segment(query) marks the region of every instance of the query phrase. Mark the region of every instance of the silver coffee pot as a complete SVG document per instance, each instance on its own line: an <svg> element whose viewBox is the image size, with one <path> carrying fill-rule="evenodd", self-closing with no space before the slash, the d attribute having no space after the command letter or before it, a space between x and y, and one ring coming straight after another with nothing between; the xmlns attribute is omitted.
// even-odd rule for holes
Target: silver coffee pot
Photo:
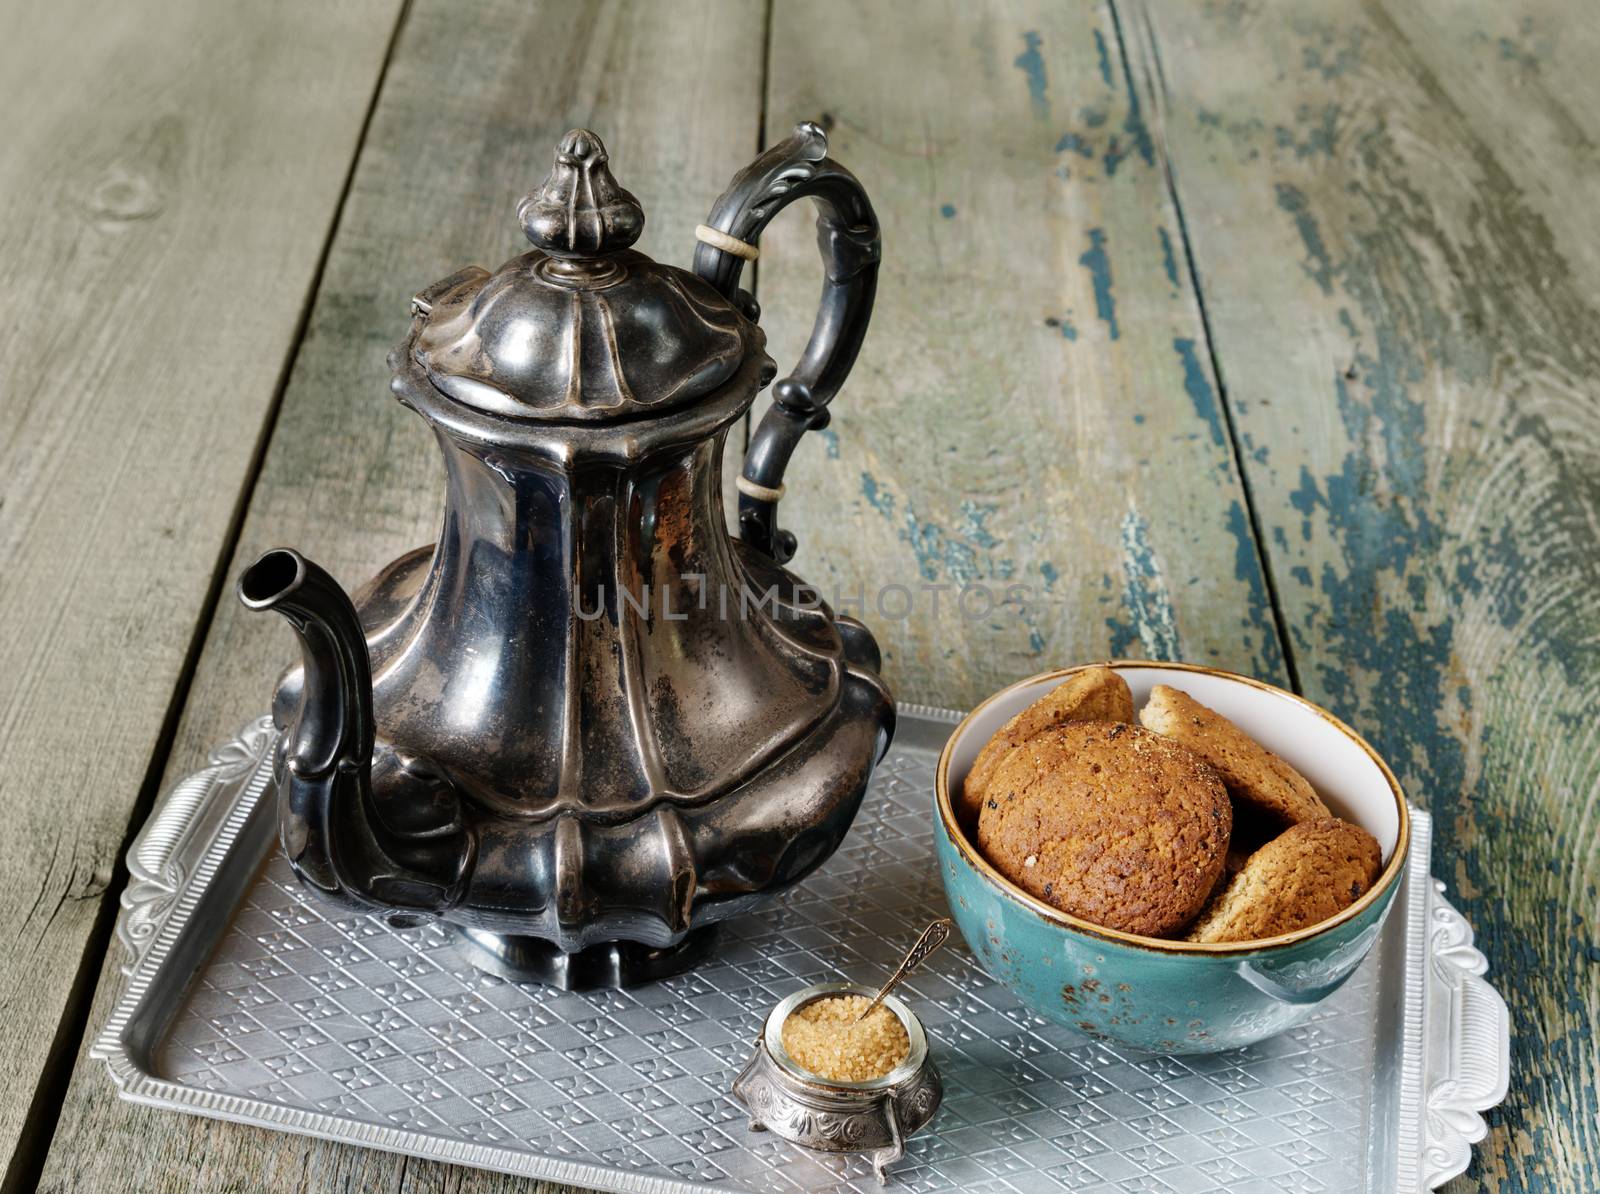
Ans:
<svg viewBox="0 0 1600 1194"><path fill-rule="evenodd" d="M468 267L414 296L411 330L391 358L393 393L433 427L447 470L447 506L438 542L394 560L351 600L323 570L290 549L270 550L240 576L238 594L247 607L280 612L298 633L303 662L283 675L274 694L281 842L298 876L322 896L405 925L445 921L477 964L507 976L573 987L629 985L681 970L707 953L716 924L807 875L840 845L893 731L894 709L872 635L785 571L795 540L775 523L785 465L805 431L826 425L828 404L851 369L871 314L879 256L878 222L857 179L829 158L823 130L807 123L736 176L698 231L693 273L656 262L630 248L644 227L641 204L613 178L601 139L580 129L562 138L548 179L517 208L532 249L493 272ZM740 478L739 538L724 525L721 461L727 435L775 373L755 305L738 280L773 215L801 197L815 201L825 277L820 311L805 353L754 434Z"/></svg>

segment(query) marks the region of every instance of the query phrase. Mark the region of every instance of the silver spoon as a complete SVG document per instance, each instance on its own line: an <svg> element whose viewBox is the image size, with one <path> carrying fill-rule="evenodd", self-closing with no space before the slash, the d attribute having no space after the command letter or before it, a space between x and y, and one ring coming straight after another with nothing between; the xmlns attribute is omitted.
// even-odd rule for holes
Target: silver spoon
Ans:
<svg viewBox="0 0 1600 1194"><path fill-rule="evenodd" d="M899 966L857 1018L856 1023L860 1023L881 1004L885 997L930 955L946 942L953 926L951 920L942 917L930 924L922 933L905 956Z"/></svg>

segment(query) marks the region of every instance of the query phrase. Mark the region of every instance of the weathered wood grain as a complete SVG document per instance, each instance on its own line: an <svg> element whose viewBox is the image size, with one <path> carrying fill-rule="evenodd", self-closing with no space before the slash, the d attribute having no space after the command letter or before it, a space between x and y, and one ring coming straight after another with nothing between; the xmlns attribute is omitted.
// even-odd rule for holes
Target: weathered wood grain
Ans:
<svg viewBox="0 0 1600 1194"><path fill-rule="evenodd" d="M1107 7L1035 3L882 5L810 0L775 6L768 104L768 140L802 117L829 122L834 153L864 181L883 223L884 259L874 324L854 375L833 407L833 426L797 452L781 516L802 541L795 567L838 603L865 594L864 616L885 645L886 672L901 699L960 706L1032 671L1106 655L1191 658L1281 680L1281 653L1210 366L1196 299L1176 258L1178 233L1142 97L1131 88ZM808 221L789 216L775 224L765 242L760 285L780 369L796 357L820 280ZM985 586L1000 599L991 615L976 595L963 610L956 597L965 586ZM915 616L900 621L901 593L875 594L897 584L915 596Z"/></svg>
<svg viewBox="0 0 1600 1194"><path fill-rule="evenodd" d="M354 587L389 559L435 536L444 482L431 434L388 396L385 354L405 332L413 292L471 262L493 267L526 247L515 217L515 202L543 178L560 134L573 125L592 126L605 138L618 176L646 205L645 252L684 264L692 254L693 230L727 180L758 149L763 11L711 3L578 5L495 0L469 5L419 0L410 7L366 141L228 577L268 546L296 544ZM117 1100L102 1065L80 1054L40 1188L60 1192L440 1190L482 1192L552 1187L127 1105ZM294 651L292 639L278 620L249 615L226 593L210 627L164 783L201 766L208 748L264 708L274 675ZM118 986L114 955L103 972L88 1035L98 1032Z"/></svg>
<svg viewBox="0 0 1600 1194"><path fill-rule="evenodd" d="M398 11L398 0L230 9L200 0L151 5L64 2L7 8L0 47L7 110L0 151L0 629L0 925L0 1165L13 1185L37 1167L59 1093L46 1070L68 1065L99 957L84 958L110 893L111 876L142 789L147 801L172 705L254 455L292 350Z"/></svg>
<svg viewBox="0 0 1600 1194"><path fill-rule="evenodd" d="M1600 1170L1595 1023L1600 1016L1600 837L1600 347L1599 29L1592 7L1402 2L1364 4L1150 4L1156 59L1137 63L1143 82L1165 91L1166 132L1224 381L1305 690L1374 738L1414 797L1436 814L1435 869L1473 924L1513 1018L1513 1087L1460 1190L1592 1192Z"/></svg>
<svg viewBox="0 0 1600 1194"><path fill-rule="evenodd" d="M837 155L861 174L885 219L886 263L875 330L830 431L798 456L783 514L803 540L798 570L837 593L864 592L902 698L961 703L1046 663L1106 653L1183 654L1281 679L1284 670L1227 433L1236 426L1303 687L1371 733L1439 823L1440 870L1461 897L1514 1009L1518 1078L1466 1189L1587 1191L1600 1149L1595 1100L1597 719L1600 440L1595 401L1597 31L1561 3L1501 9L1427 3L1159 6L958 8L804 3L774 7L767 137L827 112ZM422 425L385 401L383 361L414 289L472 259L492 265L519 245L509 203L543 173L548 145L568 123L595 124L652 216L645 248L681 262L708 199L755 147L763 15L758 7L417 5L398 51L233 566L277 540L301 545L351 583L434 531L439 479ZM79 1059L45 1173L45 1190L529 1190L534 1184L121 1106L98 1064ZM90 557L130 568L165 545L136 517L52 560L29 537L55 507L19 500L83 461L61 446L104 422L117 460L211 462L219 449L251 454L225 417L181 422L174 352L138 376L105 352L70 357L74 393L171 391L159 409L92 401L0 442L9 466L0 548L65 589ZM3 641L66 670L60 692L117 658L119 680L167 696L190 626L151 627L143 608L198 610L211 566L199 549L161 580L138 572L140 613L101 597L87 638L60 601ZM261 703L288 636L223 604L211 629L166 779L183 774ZM121 480L109 491L75 480L87 527L154 495L186 550L228 519L222 470ZM791 215L768 235L759 286L780 365L792 359L815 302L817 267L807 221ZM914 626L871 608L878 585L1030 584L1034 594L971 624L920 590ZM204 248L231 235L257 248L258 294L282 294L293 262L270 256L291 233L258 234L273 178L235 199L255 223L191 214ZM63 240L63 270L117 256L180 207L167 199L157 221L121 218L122 241ZM114 348L160 322L138 304L89 321ZM8 707L7 738L42 721L43 663ZM1229 404L1219 398L1184 250L1194 252ZM8 415L17 401L13 360L47 360L34 335L0 346ZM151 735L119 711L118 749L148 759ZM204 125L228 147L257 111L243 106ZM164 242L140 250L162 268L210 266ZM145 192L117 173L108 202L137 212ZM1170 143L1188 242L1160 172ZM116 987L113 964L101 979L90 1033L102 1022ZM77 910L86 925L107 880L103 861ZM5 245L8 262L44 253L31 233ZM235 313L224 325L240 344L263 327ZM172 666L165 690L147 675L163 643ZM5 178L31 142L0 145ZM140 86L162 94L168 72L152 66ZM169 67L182 36L149 51Z"/></svg>

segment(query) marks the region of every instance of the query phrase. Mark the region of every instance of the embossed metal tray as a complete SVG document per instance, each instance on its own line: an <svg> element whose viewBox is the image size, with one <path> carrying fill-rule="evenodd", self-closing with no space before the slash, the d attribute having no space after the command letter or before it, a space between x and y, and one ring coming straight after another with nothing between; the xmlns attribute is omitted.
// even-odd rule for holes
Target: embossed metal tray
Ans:
<svg viewBox="0 0 1600 1194"><path fill-rule="evenodd" d="M844 846L820 871L765 912L728 924L714 959L693 972L641 990L577 994L511 984L470 969L436 928L404 932L315 903L303 894L276 847L268 786L272 728L259 720L165 796L131 849L119 936L129 952L127 989L95 1047L125 1097L142 1103L614 1191L662 1194L713 1185L734 1190L876 1190L865 1158L807 1153L749 1129L727 1092L767 1009L798 986L843 976L875 982L945 901L932 858L931 788L936 757L958 714L903 707L897 739ZM943 1108L890 1176L902 1190L1029 1191L1428 1191L1463 1170L1485 1127L1478 1113L1504 1097L1509 1068L1508 1018L1466 924L1429 877L1430 818L1416 812L1410 873L1378 946L1354 978L1305 1025L1252 1049L1208 1057L1128 1057L1033 1016L954 942L907 984L947 1087Z"/></svg>

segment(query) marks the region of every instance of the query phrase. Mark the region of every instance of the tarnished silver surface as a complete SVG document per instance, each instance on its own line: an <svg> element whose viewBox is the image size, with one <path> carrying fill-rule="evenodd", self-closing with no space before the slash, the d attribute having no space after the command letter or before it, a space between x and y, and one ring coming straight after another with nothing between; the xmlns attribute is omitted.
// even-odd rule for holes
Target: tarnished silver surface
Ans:
<svg viewBox="0 0 1600 1194"><path fill-rule="evenodd" d="M446 505L437 542L393 560L352 599L324 569L287 547L268 551L240 574L237 593L247 608L281 614L298 637L302 662L284 673L273 696L280 837L288 863L313 892L355 914L386 913L396 926L445 921L477 964L502 977L580 989L630 986L689 968L709 956L717 927L810 874L842 841L893 731L894 708L872 634L782 567L793 551L774 523L784 466L799 436L826 425L829 403L851 370L870 319L878 267L879 225L859 181L829 157L822 128L805 123L734 177L707 219L723 248L700 244L693 273L634 252L645 211L617 181L600 137L575 128L556 145L549 175L516 209L532 247L493 272L470 266L412 296L410 330L390 358L392 393L428 423L444 456ZM824 286L810 341L754 437L742 480L740 539L729 538L722 493L726 439L777 372L739 273L773 214L801 198L815 202Z"/></svg>
<svg viewBox="0 0 1600 1194"><path fill-rule="evenodd" d="M945 908L931 860L930 794L936 754L956 715L909 708L850 838L821 870L765 911L731 921L716 959L692 973L636 990L571 993L501 981L464 964L438 928L400 933L309 901L275 848L270 799L263 799L271 736L259 723L206 771L177 786L132 849L141 859L125 903L133 977L95 1049L129 1099L462 1163L622 1191L690 1191L705 1182L750 1191L877 1189L866 1157L805 1153L770 1134L750 1133L728 1090L772 1004L809 983L845 978L871 983L897 963L899 944ZM1461 1171L1483 1129L1479 1113L1505 1094L1507 1020L1465 923L1428 878L1431 821L1417 812L1412 860L1398 909L1362 970L1307 1024L1263 1045L1232 1054L1178 1058L1127 1057L1031 1016L956 943L936 955L901 990L923 1024L946 1090L942 1107L890 1174L892 1190L1031 1191L1047 1190L1423 1192Z"/></svg>
<svg viewBox="0 0 1600 1194"><path fill-rule="evenodd" d="M869 996L872 988L858 983L834 982L806 986L780 1000L767 1016L749 1061L731 1083L734 1096L748 1112L751 1130L773 1132L792 1143L821 1152L867 1154L880 1185L886 1183L889 1167L905 1157L905 1141L934 1118L944 1091L921 1022L905 1002L885 991L873 998L873 1005L885 1004L906 1030L908 1051L897 1067L875 1080L832 1082L806 1070L787 1051L782 1031L788 1017L815 1001L841 995Z"/></svg>

